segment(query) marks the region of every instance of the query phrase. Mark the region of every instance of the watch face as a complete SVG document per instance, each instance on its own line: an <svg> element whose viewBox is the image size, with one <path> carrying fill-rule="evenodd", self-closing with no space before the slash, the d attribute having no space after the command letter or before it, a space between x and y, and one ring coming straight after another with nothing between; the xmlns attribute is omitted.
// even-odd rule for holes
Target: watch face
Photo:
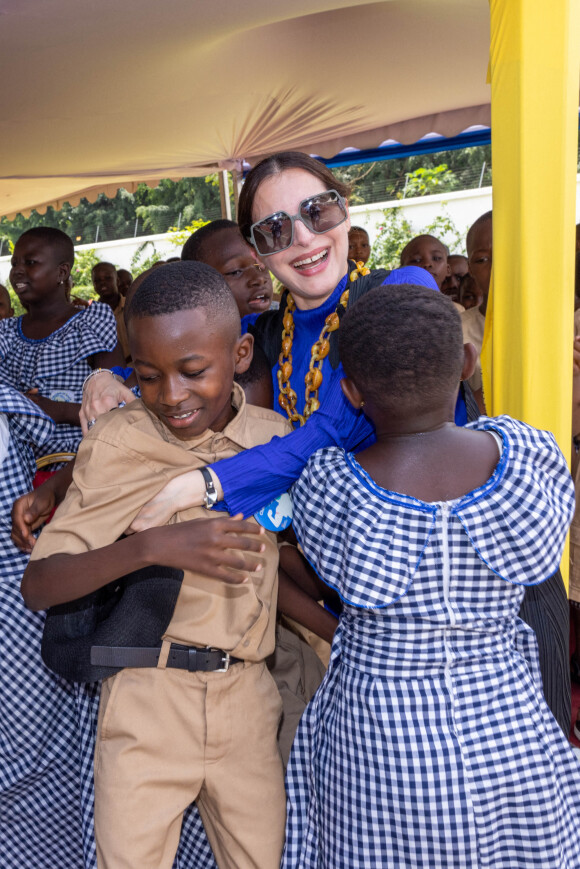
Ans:
<svg viewBox="0 0 580 869"><path fill-rule="evenodd" d="M211 493L206 491L204 498L204 503L206 508L211 509L217 502L217 494L215 490Z"/></svg>

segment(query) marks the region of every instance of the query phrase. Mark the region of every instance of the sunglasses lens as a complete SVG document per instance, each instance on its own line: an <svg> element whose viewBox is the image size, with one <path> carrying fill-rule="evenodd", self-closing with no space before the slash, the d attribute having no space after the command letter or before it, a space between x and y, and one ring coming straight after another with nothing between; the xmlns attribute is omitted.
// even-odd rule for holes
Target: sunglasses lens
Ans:
<svg viewBox="0 0 580 869"><path fill-rule="evenodd" d="M346 219L346 209L341 199L335 191L328 191L317 196L311 197L300 204L300 218L313 233L322 234L339 225Z"/></svg>
<svg viewBox="0 0 580 869"><path fill-rule="evenodd" d="M284 249L290 245L292 240L292 221L289 215L285 212L281 212L270 216L261 222L253 225L253 236L255 245L258 253L265 255L273 253Z"/></svg>

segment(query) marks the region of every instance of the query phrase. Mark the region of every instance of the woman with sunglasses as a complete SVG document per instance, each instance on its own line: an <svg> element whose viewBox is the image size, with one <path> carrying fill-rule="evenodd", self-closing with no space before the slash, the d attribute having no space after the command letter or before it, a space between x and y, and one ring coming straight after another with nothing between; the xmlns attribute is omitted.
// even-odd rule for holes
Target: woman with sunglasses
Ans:
<svg viewBox="0 0 580 869"><path fill-rule="evenodd" d="M384 282L421 284L438 289L426 270L415 267L400 269L388 276L384 270L347 272L349 218L347 204L349 188L338 180L325 165L300 152L284 152L267 158L250 170L239 198L239 222L241 231L285 288L279 310L264 312L249 329L263 349L271 365L274 390L274 408L290 418L296 430L286 437L209 467L219 502L233 515L240 512L251 515L288 489L299 475L310 455L319 448L338 443L352 450L374 432L363 413L354 411L342 394L340 384L343 374L338 357L338 326L345 309L373 287ZM137 516L130 530L137 531L164 522L177 511L191 505L213 504L216 498L199 471L188 473L164 488ZM122 385L102 375L89 380L83 415L88 421L128 397ZM457 422L468 421L463 401L459 402Z"/></svg>

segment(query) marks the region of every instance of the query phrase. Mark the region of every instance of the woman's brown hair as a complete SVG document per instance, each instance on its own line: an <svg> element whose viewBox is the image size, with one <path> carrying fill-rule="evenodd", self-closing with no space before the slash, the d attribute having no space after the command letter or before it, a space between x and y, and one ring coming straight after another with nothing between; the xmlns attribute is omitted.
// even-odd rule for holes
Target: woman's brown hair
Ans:
<svg viewBox="0 0 580 869"><path fill-rule="evenodd" d="M306 154L296 151L287 151L274 154L266 158L251 169L246 178L240 194L238 209L238 222L243 236L249 240L251 227L253 223L252 214L253 203L257 191L261 183L269 177L280 174L288 169L298 169L306 171L320 180L327 189L333 189L346 199L350 196L351 189L349 185L339 181L329 169L322 163Z"/></svg>

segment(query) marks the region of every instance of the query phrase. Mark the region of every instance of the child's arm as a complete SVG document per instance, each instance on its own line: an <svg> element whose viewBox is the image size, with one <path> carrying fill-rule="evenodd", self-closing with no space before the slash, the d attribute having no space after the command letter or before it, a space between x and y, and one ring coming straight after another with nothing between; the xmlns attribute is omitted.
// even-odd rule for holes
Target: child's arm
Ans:
<svg viewBox="0 0 580 869"><path fill-rule="evenodd" d="M55 401L47 397L40 395L37 388L33 388L24 394L33 402L57 424L81 425L79 416L81 407L79 403L64 401Z"/></svg>
<svg viewBox="0 0 580 869"><path fill-rule="evenodd" d="M322 583L295 547L285 546L280 551L279 585L278 594L278 611L294 620L331 644L338 622L337 618L317 603L324 598Z"/></svg>
<svg viewBox="0 0 580 869"><path fill-rule="evenodd" d="M40 486L36 489L21 496L14 503L12 509L12 526L11 537L14 544L24 552L32 552L36 539L32 532L40 527L48 518L52 512L64 499L73 477L74 459L54 474Z"/></svg>
<svg viewBox="0 0 580 869"><path fill-rule="evenodd" d="M112 351L104 351L94 354L90 360L91 366L94 370L98 368L110 369L114 366L123 367L125 366L125 358L119 342L115 347Z"/></svg>
<svg viewBox="0 0 580 869"><path fill-rule="evenodd" d="M26 605L33 610L40 610L81 597L126 574L143 567L161 563L167 566L191 571L234 584L247 582L248 574L263 569L260 560L254 556L245 557L245 553L261 553L265 548L260 538L265 533L264 529L252 522L230 517L218 519L195 520L158 528L117 541L101 548L75 554L56 554L30 562L24 573L21 589Z"/></svg>
<svg viewBox="0 0 580 869"><path fill-rule="evenodd" d="M34 388L25 394L57 424L81 425L80 411L82 407L80 403L62 401L56 401L40 395L38 389ZM103 351L96 353L87 359L94 371L98 368L109 369L113 366L123 367L125 359L118 343L112 351ZM135 397L131 395L131 400Z"/></svg>

